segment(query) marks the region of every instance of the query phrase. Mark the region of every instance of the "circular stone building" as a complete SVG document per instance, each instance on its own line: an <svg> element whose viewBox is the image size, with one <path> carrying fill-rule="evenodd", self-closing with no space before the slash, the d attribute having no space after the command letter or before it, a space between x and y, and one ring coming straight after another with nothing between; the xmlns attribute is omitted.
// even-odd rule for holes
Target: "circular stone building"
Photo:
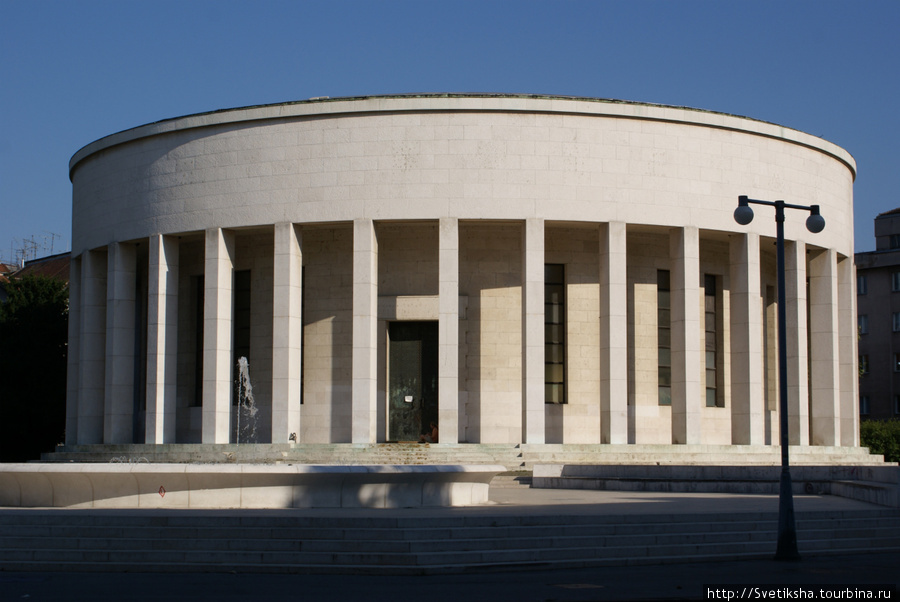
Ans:
<svg viewBox="0 0 900 602"><path fill-rule="evenodd" d="M786 227L789 415L792 445L858 447L856 331L851 200L856 163L845 150L816 137L765 122L702 110L586 98L463 94L319 99L198 114L145 125L92 142L72 157L73 208L67 444L260 442L314 444L415 441L438 425L440 444L635 444L772 445L778 442L775 215L762 208L748 227L732 219L739 195L820 207L828 226L818 235L805 230L805 213L788 211ZM254 402L236 385L241 357L247 358Z"/></svg>

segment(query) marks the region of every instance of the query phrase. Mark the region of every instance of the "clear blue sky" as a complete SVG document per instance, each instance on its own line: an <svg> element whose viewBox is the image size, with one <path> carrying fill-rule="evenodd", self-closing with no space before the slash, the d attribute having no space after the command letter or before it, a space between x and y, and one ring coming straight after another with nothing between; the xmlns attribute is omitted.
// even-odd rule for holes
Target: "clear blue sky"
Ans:
<svg viewBox="0 0 900 602"><path fill-rule="evenodd" d="M108 134L165 118L225 108L327 96L428 92L499 92L589 96L694 107L758 118L822 137L847 149L857 160L855 227L857 251L874 249L872 218L900 205L900 7L897 0L693 1L595 1L281 0L230 1L226 0L0 0L0 258L11 259L11 249L30 237L42 242L55 232L54 251L68 250L71 242L71 189L66 167L77 149Z"/></svg>

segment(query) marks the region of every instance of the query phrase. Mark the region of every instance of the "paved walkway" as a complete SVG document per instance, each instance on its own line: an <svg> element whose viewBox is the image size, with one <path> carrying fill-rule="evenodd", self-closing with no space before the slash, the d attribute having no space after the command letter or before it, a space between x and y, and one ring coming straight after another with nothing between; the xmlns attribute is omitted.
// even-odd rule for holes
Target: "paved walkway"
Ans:
<svg viewBox="0 0 900 602"><path fill-rule="evenodd" d="M753 495L706 493L676 493L546 489L533 489L522 487L490 488L490 503L478 506L445 508L361 509L330 508L255 510L201 510L197 509L169 510L144 509L139 512L149 514L184 513L251 516L255 514L301 516L349 516L414 517L477 515L490 515L597 514L608 515L733 513L778 512L779 501L777 495ZM840 497L825 495L794 495L795 512L885 510L885 507ZM137 510L108 510L28 509L0 508L0 512L49 512L132 513Z"/></svg>
<svg viewBox="0 0 900 602"><path fill-rule="evenodd" d="M653 514L777 512L779 504L778 495L753 495L702 493L675 493L513 488L509 489L492 488L490 497L492 504L480 507L477 511L584 514L591 513L614 515ZM794 495L795 512L873 510L883 510L882 506L830 495Z"/></svg>
<svg viewBox="0 0 900 602"><path fill-rule="evenodd" d="M90 602L107 599L128 602L208 600L227 602L263 600L302 600L388 602L418 599L433 601L489 601L694 600L707 600L708 586L720 584L833 586L856 587L865 584L888 584L898 588L900 552L802 558L798 563L763 560L581 569L511 571L413 577L342 575L155 574L43 573L0 573L0 600ZM373 509L227 510L146 511L247 515L262 514L325 516L424 516L566 514L603 514L607 515L778 512L778 496L771 495L694 494L494 488L491 492L491 504L471 508ZM796 513L882 510L880 506L832 496L801 496L794 497ZM66 512L131 513L135 510L62 510ZM2 513L59 511L47 510L0 509Z"/></svg>
<svg viewBox="0 0 900 602"><path fill-rule="evenodd" d="M899 553L809 558L787 563L768 560L652 566L426 576L422 577L309 575L185 574L11 573L0 572L0 600L36 602L97 602L107 600L119 602L176 602L199 601L229 602L290 600L340 602L393 602L409 600L426 600L430 602L548 602L567 602L635 600L707 600L709 589L724 585L768 586L779 589L790 585L810 592L826 586L855 589L865 584L893 584L892 599L897 599Z"/></svg>

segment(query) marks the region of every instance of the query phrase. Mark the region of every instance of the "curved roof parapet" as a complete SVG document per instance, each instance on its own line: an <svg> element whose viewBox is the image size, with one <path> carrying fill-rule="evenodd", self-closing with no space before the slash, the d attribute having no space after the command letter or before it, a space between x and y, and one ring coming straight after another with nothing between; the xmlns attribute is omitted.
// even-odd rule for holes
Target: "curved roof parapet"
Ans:
<svg viewBox="0 0 900 602"><path fill-rule="evenodd" d="M790 128L748 117L695 108L602 98L531 94L477 93L433 93L338 97L321 96L302 100L217 110L161 120L109 135L88 144L75 153L69 163L70 180L77 165L88 156L111 147L144 138L176 131L213 126L228 123L347 114L397 111L404 112L451 112L455 111L549 113L590 115L694 124L713 128L739 131L782 140L818 150L844 163L855 178L857 171L855 159L846 150L824 139Z"/></svg>

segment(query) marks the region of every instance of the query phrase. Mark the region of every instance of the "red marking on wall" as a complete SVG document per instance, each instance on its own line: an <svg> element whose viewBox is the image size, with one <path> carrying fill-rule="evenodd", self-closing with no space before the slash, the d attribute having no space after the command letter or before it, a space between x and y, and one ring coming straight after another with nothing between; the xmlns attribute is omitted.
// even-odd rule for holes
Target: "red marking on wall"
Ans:
<svg viewBox="0 0 900 602"><path fill-rule="evenodd" d="M161 485L158 492L161 497L164 497L166 493L166 491L164 487L162 486Z"/></svg>

